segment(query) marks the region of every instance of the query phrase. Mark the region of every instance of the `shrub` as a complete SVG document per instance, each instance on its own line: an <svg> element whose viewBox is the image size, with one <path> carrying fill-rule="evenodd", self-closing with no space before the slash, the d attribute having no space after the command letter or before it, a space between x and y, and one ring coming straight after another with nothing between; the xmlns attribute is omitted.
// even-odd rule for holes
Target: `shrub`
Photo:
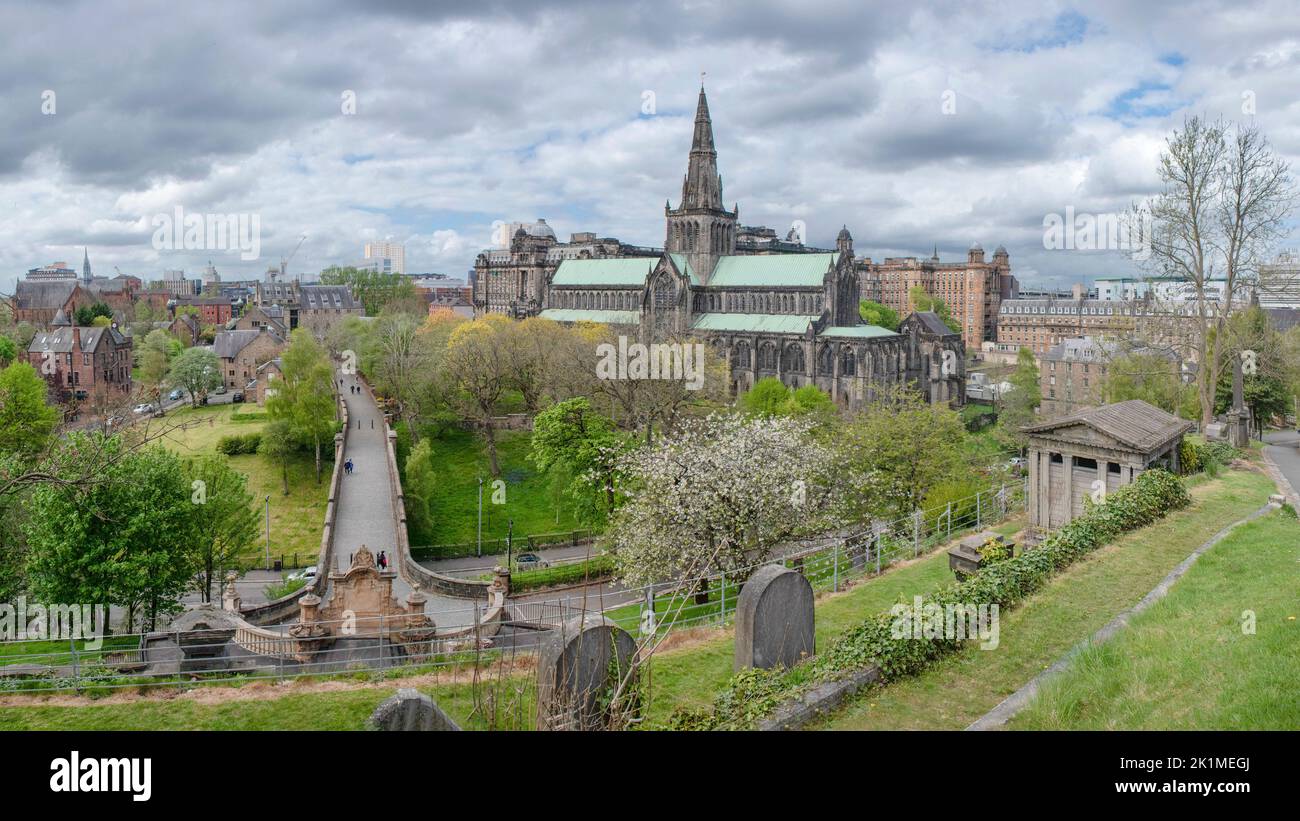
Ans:
<svg viewBox="0 0 1300 821"><path fill-rule="evenodd" d="M1101 506L1085 501L1085 513L1020 555L989 564L963 582L951 584L925 598L942 609L949 605L996 604L1001 608L1012 607L1040 588L1053 574L1124 533L1144 526L1191 502L1182 481L1165 470L1153 469L1143 473L1132 483L1110 494ZM886 612L871 617L848 631L822 654L787 671L741 672L714 699L712 710L676 712L671 721L677 729L741 729L752 726L779 705L813 683L835 680L848 672L874 664L880 668L882 683L916 673L941 656L961 648L963 641L948 638L918 639L893 635L894 614Z"/></svg>
<svg viewBox="0 0 1300 821"><path fill-rule="evenodd" d="M216 450L226 456L257 453L261 443L261 434L256 432L245 434L222 436L216 444Z"/></svg>

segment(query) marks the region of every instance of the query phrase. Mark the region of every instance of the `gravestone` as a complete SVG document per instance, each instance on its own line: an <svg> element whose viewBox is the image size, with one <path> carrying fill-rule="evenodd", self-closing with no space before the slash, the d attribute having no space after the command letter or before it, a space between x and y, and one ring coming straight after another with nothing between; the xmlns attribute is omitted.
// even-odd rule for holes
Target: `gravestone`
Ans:
<svg viewBox="0 0 1300 821"><path fill-rule="evenodd" d="M397 694L383 701L372 714L367 723L367 729L387 731L460 731L459 726L439 708L430 697L410 688L398 689Z"/></svg>
<svg viewBox="0 0 1300 821"><path fill-rule="evenodd" d="M812 587L804 576L783 566L774 564L762 567L744 583L737 606L734 669L755 668L790 667L815 652L815 616Z"/></svg>
<svg viewBox="0 0 1300 821"><path fill-rule="evenodd" d="M636 680L632 667L637 648L633 636L599 614L586 614L566 621L549 635L541 649L538 662L538 694L537 727L546 730L600 730L609 726L611 697L621 684L622 704L635 706Z"/></svg>

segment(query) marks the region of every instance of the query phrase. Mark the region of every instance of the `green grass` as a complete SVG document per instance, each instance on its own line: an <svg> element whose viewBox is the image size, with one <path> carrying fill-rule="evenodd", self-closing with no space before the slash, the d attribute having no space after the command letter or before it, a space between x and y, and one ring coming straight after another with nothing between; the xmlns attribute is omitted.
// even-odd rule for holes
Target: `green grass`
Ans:
<svg viewBox="0 0 1300 821"><path fill-rule="evenodd" d="M577 529L578 525L568 504L561 497L558 518L555 494L551 477L538 471L527 458L531 448L531 433L526 431L502 431L497 433L497 452L505 494L504 504L493 504L493 483L483 438L473 432L457 429L431 440L436 474L436 493L430 502L433 525L431 544L469 543L477 537L479 478L483 478L483 539L506 537L509 519L513 519L516 545L527 535Z"/></svg>
<svg viewBox="0 0 1300 821"><path fill-rule="evenodd" d="M1208 729L1300 729L1300 691L1294 686L1300 675L1300 608L1294 585L1300 541L1300 523L1281 512L1243 526L1205 553L1163 600L1137 616L1110 642L1083 650L1064 673L1047 682L1033 702L1008 724L1012 729L1173 730ZM1254 614L1254 634L1243 631L1247 611Z"/></svg>
<svg viewBox="0 0 1300 821"><path fill-rule="evenodd" d="M228 456L231 467L248 476L248 488L260 510L265 510L266 497L270 495L270 551L273 558L283 558L287 567L312 565L318 556L323 529L331 462L323 462L321 482L317 485L313 456L309 454L296 455L289 460L289 494L284 496L281 470L278 462L257 454ZM256 406L230 404L198 408L183 408L168 414L165 421L169 426L187 423L191 428L171 430L162 442L181 457L215 453L216 442L224 436L244 434L261 431L267 423L258 419L238 421L236 417L261 413ZM263 529L254 545L249 548L247 561L261 563L266 553L264 522Z"/></svg>
<svg viewBox="0 0 1300 821"><path fill-rule="evenodd" d="M920 675L866 692L822 725L837 729L963 729L1116 615L1135 603L1175 566L1214 533L1258 508L1275 489L1268 477L1252 471L1225 471L1218 480L1201 482L1192 489L1193 505L1151 526L1127 535L1070 566L1018 607L1000 615L1000 644L994 651L971 648L942 659ZM912 591L923 594L933 587L920 585Z"/></svg>
<svg viewBox="0 0 1300 821"><path fill-rule="evenodd" d="M11 641L0 643L0 666L19 664L33 664L54 666L72 664L73 658L69 641L44 641ZM139 647L140 639L136 636L107 636L102 639L102 646L95 650L86 650L86 640L77 640L77 663L85 663L108 653L123 649L133 649Z"/></svg>
<svg viewBox="0 0 1300 821"><path fill-rule="evenodd" d="M276 695L272 690L255 699L232 699L215 703L183 698L155 698L107 704L50 705L35 699L20 707L0 707L0 725L10 730L360 730L379 703L396 692L396 687L377 686L354 690ZM470 686L457 684L417 688L433 697L441 707L464 728L475 729L483 727L481 721L471 720L473 698Z"/></svg>
<svg viewBox="0 0 1300 821"><path fill-rule="evenodd" d="M601 554L586 560L532 570L521 571L513 573L510 580L511 591L516 593L539 588L580 583L586 580L595 580L610 577L614 570L614 557L608 554Z"/></svg>
<svg viewBox="0 0 1300 821"><path fill-rule="evenodd" d="M715 694L724 687L733 673L734 631L730 628L690 644L690 648L672 649L656 655L651 664L651 694L647 722L651 726L662 726L677 707L702 708L710 704ZM952 581L945 550L935 550L918 559L894 565L880 575L860 579L845 592L820 594L816 601L816 646L822 647L867 615L886 610L895 603L907 601L917 592L929 590ZM636 605L615 611L617 621L634 631L637 620ZM1023 519L1017 517L994 529L1008 536L1022 529ZM662 614L669 600L665 598L656 602L656 611ZM737 590L728 589L728 608L733 607ZM717 612L717 596L711 598L712 614Z"/></svg>

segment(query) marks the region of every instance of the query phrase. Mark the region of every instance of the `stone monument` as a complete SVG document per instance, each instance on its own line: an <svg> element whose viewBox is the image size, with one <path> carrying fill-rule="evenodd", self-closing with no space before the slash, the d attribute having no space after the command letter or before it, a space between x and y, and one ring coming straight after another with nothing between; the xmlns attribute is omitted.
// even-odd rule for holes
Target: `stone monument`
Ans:
<svg viewBox="0 0 1300 821"><path fill-rule="evenodd" d="M537 727L544 730L597 730L609 728L612 716L611 702L615 693L619 694L618 704L636 710L636 675L633 666L637 649L633 636L599 614L586 614L566 621L548 637L539 653Z"/></svg>

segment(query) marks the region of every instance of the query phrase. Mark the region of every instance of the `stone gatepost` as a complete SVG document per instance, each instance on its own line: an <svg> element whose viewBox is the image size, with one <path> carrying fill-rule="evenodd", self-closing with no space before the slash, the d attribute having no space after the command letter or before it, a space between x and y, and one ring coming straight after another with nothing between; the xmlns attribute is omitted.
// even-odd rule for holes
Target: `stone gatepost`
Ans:
<svg viewBox="0 0 1300 821"><path fill-rule="evenodd" d="M813 591L807 579L796 571L774 564L762 567L746 581L741 591L736 612L734 669L738 671L747 668L791 667L815 652L815 619Z"/></svg>
<svg viewBox="0 0 1300 821"><path fill-rule="evenodd" d="M500 593L504 596L508 596L510 591L511 572L508 569L501 566L496 566L493 570L493 579L489 589L489 594Z"/></svg>
<svg viewBox="0 0 1300 821"><path fill-rule="evenodd" d="M225 587L223 593L223 610L239 613L241 609L241 599L236 588L238 573L231 571L226 574L225 581Z"/></svg>
<svg viewBox="0 0 1300 821"><path fill-rule="evenodd" d="M537 727L544 730L598 730L611 728L611 719L617 721L611 701L620 708L635 712L637 705L635 659L637 648L632 636L598 613L567 620L559 629L552 630L541 649L538 662L538 690ZM616 691L620 698L612 699Z"/></svg>

